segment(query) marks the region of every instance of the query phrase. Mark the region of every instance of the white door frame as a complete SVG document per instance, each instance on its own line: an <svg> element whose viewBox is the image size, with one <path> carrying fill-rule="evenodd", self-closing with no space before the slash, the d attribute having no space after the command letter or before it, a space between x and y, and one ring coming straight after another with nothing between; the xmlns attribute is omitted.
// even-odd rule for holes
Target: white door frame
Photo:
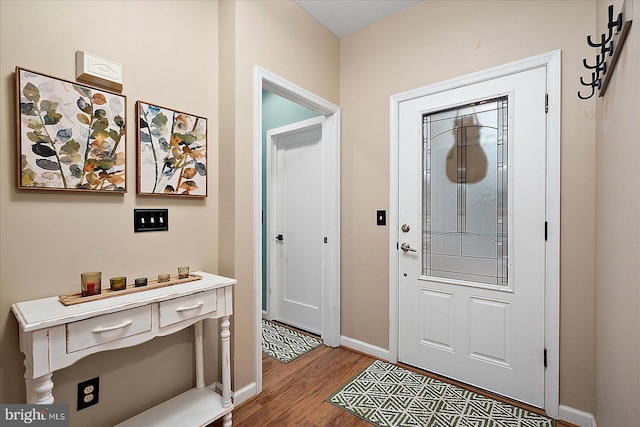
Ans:
<svg viewBox="0 0 640 427"><path fill-rule="evenodd" d="M279 244L274 238L278 232L278 226L277 221L279 208L277 191L272 191L278 183L277 176L278 167L277 148L278 139L292 134L320 128L320 132L325 119L324 115L312 118L269 130L266 139L266 147L267 169L266 173L267 187L267 210L266 214L267 224L266 228L268 259L267 265L273 266L278 263L277 253ZM278 314L279 301L281 296L276 289L279 285L278 281L279 275L275 268L269 268L267 280L268 284L267 307L267 320L277 318ZM320 141L323 158L319 160L324 164L324 139ZM326 224L323 220L323 235L326 235L325 230ZM325 198L321 204L325 204ZM323 254L325 253L323 246Z"/></svg>
<svg viewBox="0 0 640 427"><path fill-rule="evenodd" d="M554 419L559 419L559 302L560 280L560 142L561 94L560 90L561 76L561 51L557 50L533 57L408 91L390 96L390 198L389 239L389 316L390 320L389 339L389 355L391 362L397 362L399 332L398 281L399 267L398 262L399 222L399 137L399 106L401 102L493 79L539 67L546 67L548 104L547 125L546 217L548 222L546 255L545 312L545 346L547 354L547 368L545 372L545 412Z"/></svg>
<svg viewBox="0 0 640 427"><path fill-rule="evenodd" d="M322 131L325 154L324 174L325 178L326 203L327 261L324 267L325 281L322 310L322 337L326 345L336 347L340 345L340 112L339 107L316 95L259 66L254 66L254 294L255 304L254 325L256 395L262 391L262 337L261 333L262 309L262 163L263 156L262 147L262 89L267 90L319 113L325 115Z"/></svg>

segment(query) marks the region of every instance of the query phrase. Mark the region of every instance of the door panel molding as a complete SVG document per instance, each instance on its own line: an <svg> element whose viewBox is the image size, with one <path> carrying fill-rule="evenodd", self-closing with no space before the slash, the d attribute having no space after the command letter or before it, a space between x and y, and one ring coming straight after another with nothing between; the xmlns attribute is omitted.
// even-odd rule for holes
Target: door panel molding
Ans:
<svg viewBox="0 0 640 427"><path fill-rule="evenodd" d="M390 151L389 280L389 314L390 321L389 338L390 362L397 362L399 341L399 283L398 279L399 267L399 188L399 105L403 102L541 67L546 68L546 88L548 97L547 130L546 213L548 228L545 259L546 265L545 304L545 346L547 354L547 367L545 371L545 387L544 404L547 415L555 419L559 418L559 301L560 279L560 103L561 51L557 50L533 57L393 95L390 98Z"/></svg>

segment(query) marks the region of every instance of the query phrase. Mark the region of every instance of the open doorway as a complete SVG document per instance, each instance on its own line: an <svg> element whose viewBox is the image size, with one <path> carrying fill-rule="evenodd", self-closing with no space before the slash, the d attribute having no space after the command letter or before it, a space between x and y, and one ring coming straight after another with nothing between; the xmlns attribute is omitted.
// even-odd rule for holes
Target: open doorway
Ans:
<svg viewBox="0 0 640 427"><path fill-rule="evenodd" d="M262 318L267 308L267 292L263 285L263 281L268 283L268 265L264 264L265 253L270 236L266 234L269 228L265 208L265 203L263 174L266 169L266 154L263 143L263 135L266 131L263 125L263 106L265 94L272 94L307 110L318 117L321 123L322 146L319 152L323 159L321 163L322 189L326 202L323 207L322 223L323 231L323 248L322 283L320 313L320 335L327 346L338 346L340 338L339 324L340 269L340 216L340 162L339 135L340 109L335 105L260 67L255 67L254 78L254 104L255 108L254 121L254 168L255 172L254 185L254 236L255 272L254 281L256 313L255 334L256 351L255 356L256 394L262 391ZM263 223L268 225L263 232Z"/></svg>
<svg viewBox="0 0 640 427"><path fill-rule="evenodd" d="M263 319L275 320L305 329L301 321L291 321L278 310L278 299L272 298L276 292L269 292L276 289L278 279L284 281L287 276L284 271L280 274L276 274L276 268L270 268L269 256L272 257L271 266L275 267L274 262L283 261L286 256L283 252L279 257L274 257L274 249L282 252L295 249L290 244L289 235L299 230L283 230L290 223L284 210L290 211L296 208L296 199L307 199L301 186L281 188L287 185L287 181L301 178L293 176L292 163L312 162L312 165L300 165L307 170L312 169L314 173L306 175L312 179L315 185L322 178L318 176L318 162L322 159L315 155L305 156L304 153L318 148L320 144L302 144L289 140L299 135L297 123L309 120L322 121L323 115L269 91L262 89L262 209L263 214L262 231L262 302ZM310 232L316 233L321 224L314 220ZM319 334L319 327L307 328L311 332ZM301 152L302 156L291 158L290 153ZM300 225L304 224L309 229L309 221L297 221ZM309 212L290 212L289 215L301 215ZM319 306L316 302L318 295L313 295L313 306ZM321 128L316 128L319 139L322 132Z"/></svg>

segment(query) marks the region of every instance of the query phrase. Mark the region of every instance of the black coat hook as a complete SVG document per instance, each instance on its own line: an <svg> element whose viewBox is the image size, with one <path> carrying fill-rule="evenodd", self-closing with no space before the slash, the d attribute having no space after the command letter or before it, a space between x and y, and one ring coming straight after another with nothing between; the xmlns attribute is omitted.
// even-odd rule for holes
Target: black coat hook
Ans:
<svg viewBox="0 0 640 427"><path fill-rule="evenodd" d="M586 58L583 59L583 65L587 70L591 71L591 81L586 82L584 78L580 76L580 82L582 85L591 88L591 93L587 96L583 96L579 90L577 96L581 99L589 99L594 95L597 88L603 94L616 62L616 56L614 53L618 47L618 42L624 42L624 36L628 31L628 24L630 20L625 21L624 13L620 12L614 20L613 4L608 7L608 15L607 32L600 35L600 39L597 43L589 34L586 39L588 46L600 49L595 57L595 65L590 65ZM631 15L628 9L625 14ZM619 34L622 34L622 40L620 40ZM611 62L609 68L607 61ZM625 5L623 5L623 12L625 9Z"/></svg>
<svg viewBox="0 0 640 427"><path fill-rule="evenodd" d="M587 86L591 88L591 93L587 96L583 96L579 90L578 93L578 97L583 100L591 98L595 93L596 88L600 89L601 85L601 80L598 72L592 72L591 74L592 82L585 82L583 78L584 77L580 77L580 82L583 86Z"/></svg>

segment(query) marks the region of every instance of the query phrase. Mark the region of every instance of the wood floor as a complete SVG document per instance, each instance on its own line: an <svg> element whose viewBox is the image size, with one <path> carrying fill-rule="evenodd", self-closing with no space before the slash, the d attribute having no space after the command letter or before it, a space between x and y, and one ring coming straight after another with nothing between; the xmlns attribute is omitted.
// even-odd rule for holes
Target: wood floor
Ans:
<svg viewBox="0 0 640 427"><path fill-rule="evenodd" d="M342 348L331 348L323 345L286 364L281 363L269 357L263 355L263 390L261 394L241 404L233 410L233 427L260 427L264 426L277 427L290 426L313 427L337 426L342 427L372 427L369 423L324 401L328 397L370 364L374 359L368 356ZM221 427L223 422L217 421L211 427ZM574 427L560 422L557 427Z"/></svg>

